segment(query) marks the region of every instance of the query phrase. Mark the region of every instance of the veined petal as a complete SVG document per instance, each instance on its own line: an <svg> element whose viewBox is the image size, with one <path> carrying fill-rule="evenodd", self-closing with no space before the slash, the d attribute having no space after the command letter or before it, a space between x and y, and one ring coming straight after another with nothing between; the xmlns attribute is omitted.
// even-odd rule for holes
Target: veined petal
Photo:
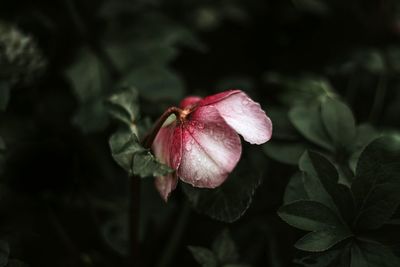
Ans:
<svg viewBox="0 0 400 267"><path fill-rule="evenodd" d="M232 128L228 126L217 110L212 106L198 107L182 125L182 156L179 168L177 173L181 180L196 187L214 188L222 184L226 179L229 173L233 170L240 158L241 154L241 143L239 137Z"/></svg>
<svg viewBox="0 0 400 267"><path fill-rule="evenodd" d="M152 149L155 155L160 162L165 164L172 168L172 169L177 170L179 166L181 161L182 151L182 138L181 131L179 127L177 127L177 122L175 121L170 124L161 128L158 133L153 143ZM169 194L176 188L177 180L176 173L172 173L165 176L155 178L155 184L158 191L165 201L167 201Z"/></svg>
<svg viewBox="0 0 400 267"><path fill-rule="evenodd" d="M244 139L250 143L255 144L261 144L266 142L271 138L272 132L272 122L258 103L249 98L245 93L239 90L232 90L220 93L204 98L199 104L199 106L213 106L217 109L228 125L234 129L238 133L243 136Z"/></svg>

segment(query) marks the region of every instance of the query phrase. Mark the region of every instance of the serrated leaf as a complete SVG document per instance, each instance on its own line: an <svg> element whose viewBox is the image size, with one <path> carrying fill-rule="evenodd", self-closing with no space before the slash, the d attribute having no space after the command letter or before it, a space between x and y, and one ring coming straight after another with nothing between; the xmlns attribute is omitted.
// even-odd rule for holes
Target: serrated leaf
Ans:
<svg viewBox="0 0 400 267"><path fill-rule="evenodd" d="M356 133L356 129L355 120L352 112L348 106L339 100L327 97L324 100L321 105L321 112L323 123L326 129L328 134L333 142L337 148L341 149L346 148L353 143Z"/></svg>
<svg viewBox="0 0 400 267"><path fill-rule="evenodd" d="M280 162L293 165L297 165L298 162L301 156L307 148L305 144L301 143L279 142L275 142L273 141L263 145L263 151L270 157Z"/></svg>
<svg viewBox="0 0 400 267"><path fill-rule="evenodd" d="M10 87L8 83L4 81L0 81L0 111L5 111L7 107L9 101L10 95Z"/></svg>
<svg viewBox="0 0 400 267"><path fill-rule="evenodd" d="M395 267L400 266L400 262L399 258L394 255L392 251L388 248L379 243L370 241L357 241L357 243L354 243L351 249L351 262L350 266L353 267Z"/></svg>
<svg viewBox="0 0 400 267"><path fill-rule="evenodd" d="M322 122L320 114L320 109L318 105L313 105L309 106L299 106L292 108L289 112L289 116L290 120L295 127L305 138L314 143L330 151L334 151L333 145L331 143L328 135Z"/></svg>
<svg viewBox="0 0 400 267"><path fill-rule="evenodd" d="M301 172L297 172L291 177L287 186L286 187L284 195L284 204L288 204L295 201L300 200L309 200L308 194L307 193L304 187L303 179L303 175Z"/></svg>
<svg viewBox="0 0 400 267"><path fill-rule="evenodd" d="M352 190L356 200L358 211L357 220L360 227L368 229L374 229L378 228L391 218L400 202L400 197L398 193L400 182L398 178L400 174L400 143L395 139L387 137L383 137L377 139L369 144L362 153L357 166L356 177L352 185Z"/></svg>
<svg viewBox="0 0 400 267"><path fill-rule="evenodd" d="M325 251L329 249L340 242L352 236L351 233L342 228L336 228L332 229L328 229L309 233L296 242L295 247L301 250L312 252L320 252Z"/></svg>
<svg viewBox="0 0 400 267"><path fill-rule="evenodd" d="M342 227L342 223L333 210L322 204L318 202L310 200L300 200L283 206L278 210L278 214L284 221L293 226L300 229L308 231L319 231L327 229L332 229Z"/></svg>
<svg viewBox="0 0 400 267"><path fill-rule="evenodd" d="M113 94L108 98L108 110L111 115L116 119L122 122L132 130L137 129L135 124L138 118L139 114L139 109L137 101L138 95L136 88L132 87L126 87L121 89ZM133 132L137 132L137 130Z"/></svg>
<svg viewBox="0 0 400 267"><path fill-rule="evenodd" d="M221 263L235 263L238 259L239 257L236 246L230 235L229 231L226 228L215 240L213 243L212 247L214 252L217 257L218 261Z"/></svg>
<svg viewBox="0 0 400 267"><path fill-rule="evenodd" d="M110 142L109 140L112 155L115 161L131 175L137 175L143 178L151 176L162 176L174 171L167 166L158 162L156 158L146 149L142 147L136 135L128 131L120 130L110 137Z"/></svg>
<svg viewBox="0 0 400 267"><path fill-rule="evenodd" d="M249 207L254 193L260 182L260 177L255 175L251 175L235 171L221 186L214 189L195 188L190 185L182 183L182 187L184 192L196 210L209 216L214 219L226 222L233 222L240 218Z"/></svg>
<svg viewBox="0 0 400 267"><path fill-rule="evenodd" d="M189 246L188 248L197 262L203 267L217 267L217 260L213 252L207 248L194 246Z"/></svg>

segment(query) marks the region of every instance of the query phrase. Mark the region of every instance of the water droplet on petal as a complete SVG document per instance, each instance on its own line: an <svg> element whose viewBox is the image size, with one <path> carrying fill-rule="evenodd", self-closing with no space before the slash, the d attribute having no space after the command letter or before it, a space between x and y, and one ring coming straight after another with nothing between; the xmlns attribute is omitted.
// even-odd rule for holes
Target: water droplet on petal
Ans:
<svg viewBox="0 0 400 267"><path fill-rule="evenodd" d="M187 151L191 151L192 147L192 142L187 142L185 145L185 150Z"/></svg>
<svg viewBox="0 0 400 267"><path fill-rule="evenodd" d="M241 102L243 105L248 105L250 102L248 98L243 99Z"/></svg>
<svg viewBox="0 0 400 267"><path fill-rule="evenodd" d="M200 122L198 122L198 126L197 124L198 129L204 129L204 123Z"/></svg>

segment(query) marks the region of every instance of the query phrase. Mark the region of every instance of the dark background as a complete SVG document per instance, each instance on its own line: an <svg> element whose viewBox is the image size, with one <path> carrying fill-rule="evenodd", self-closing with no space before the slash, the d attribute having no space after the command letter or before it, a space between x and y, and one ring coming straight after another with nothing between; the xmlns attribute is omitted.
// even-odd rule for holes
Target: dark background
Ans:
<svg viewBox="0 0 400 267"><path fill-rule="evenodd" d="M380 131L398 132L400 106L399 78L400 70L400 4L396 1L327 0L225 1L163 0L139 1L117 0L11 1L1 0L0 8L0 81L11 97L0 114L0 133L7 149L1 150L0 225L0 238L9 244L11 265L24 262L30 266L122 266L125 261L127 248L128 176L112 159L108 144L109 137L117 129L117 123L105 116L101 100L121 83L138 87L142 129L146 129L169 106L176 105L186 95L194 94L203 96L237 87L247 92L255 101L260 102L276 126L277 139L292 135L292 129L286 131L286 112L297 104L315 102L324 92L319 86L313 87L313 82L323 80L336 95L350 106L358 123L367 122ZM242 161L243 175L257 174L262 181L255 192L251 206L241 218L232 223L220 222L189 207L180 186L166 205L154 190L152 178L142 179L141 220L141 251L144 266L195 266L196 262L188 249L189 245L208 247L222 230L228 228L237 246L241 262L257 266L291 266L293 259L302 254L292 246L302 233L281 221L276 212L281 205L286 185L297 167L270 158L264 148L246 144Z"/></svg>

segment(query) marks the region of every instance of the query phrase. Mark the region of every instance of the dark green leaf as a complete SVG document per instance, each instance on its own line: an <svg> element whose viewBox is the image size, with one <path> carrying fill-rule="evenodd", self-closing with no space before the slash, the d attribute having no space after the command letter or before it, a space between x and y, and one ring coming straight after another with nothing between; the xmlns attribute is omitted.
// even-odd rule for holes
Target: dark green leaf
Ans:
<svg viewBox="0 0 400 267"><path fill-rule="evenodd" d="M196 261L203 267L217 267L217 260L213 252L210 250L206 248L193 246L190 246L188 247Z"/></svg>
<svg viewBox="0 0 400 267"><path fill-rule="evenodd" d="M240 173L237 169L220 187L213 189L209 189L195 188L187 184L181 184L184 192L192 204L198 211L207 215L214 219L226 222L232 222L240 218L248 208L252 200L253 195L260 182L261 177L254 174L250 174L245 172Z"/></svg>
<svg viewBox="0 0 400 267"><path fill-rule="evenodd" d="M124 131L120 130L110 137L110 146L113 158L118 164L122 167L131 175L138 175L143 178L143 177L156 176L162 176L169 173L173 170L158 161L149 151L142 147L136 135L128 131Z"/></svg>
<svg viewBox="0 0 400 267"><path fill-rule="evenodd" d="M100 60L93 53L86 49L81 51L78 55L77 60L66 72L66 75L69 79L73 88L74 93L79 102L80 106L77 113L73 119L74 124L78 125L84 133L88 133L103 130L108 122L108 116L107 111L104 105L104 97L110 86L110 79L107 71Z"/></svg>
<svg viewBox="0 0 400 267"><path fill-rule="evenodd" d="M165 67L153 65L145 66L140 68L136 68L131 71L122 79L121 84L124 85L131 85L136 87L139 91L142 96L152 101L169 99L172 100L177 101L181 99L184 91L182 82L180 78L172 71Z"/></svg>
<svg viewBox="0 0 400 267"><path fill-rule="evenodd" d="M314 152L308 152L309 157L312 163L313 167L324 190L320 190L321 192L325 191L329 196L331 200L325 203L332 205L331 207L340 212L340 216L348 222L352 221L352 217L354 212L354 202L352 194L349 188L346 186L338 183L338 174L335 168L326 158L319 154ZM310 199L318 201L318 195L316 199L313 198L311 193L314 188L310 188L309 193ZM320 199L325 201L325 198ZM307 183L305 183L306 187L307 189Z"/></svg>
<svg viewBox="0 0 400 267"><path fill-rule="evenodd" d="M8 263L7 267L29 267L29 265L19 260L14 259L10 259Z"/></svg>
<svg viewBox="0 0 400 267"><path fill-rule="evenodd" d="M288 164L297 165L299 160L301 156L307 148L303 143L276 142L272 141L273 142L267 142L269 143L263 145L263 149L266 154L270 157L280 162Z"/></svg>
<svg viewBox="0 0 400 267"><path fill-rule="evenodd" d="M306 191L304 187L303 178L303 174L300 172L295 173L290 179L288 184L286 187L284 195L284 204L288 204L295 201L300 200L308 200L309 198Z"/></svg>
<svg viewBox="0 0 400 267"><path fill-rule="evenodd" d="M400 266L400 260L393 254L391 250L381 244L375 242L369 241L359 241L354 243L351 250L351 267L396 267Z"/></svg>
<svg viewBox="0 0 400 267"><path fill-rule="evenodd" d="M108 99L109 109L109 113L115 118L119 120L130 128L132 131L137 133L136 126L136 122L138 118L139 114L139 109L137 101L138 95L137 90L133 87L126 87L111 95Z"/></svg>
<svg viewBox="0 0 400 267"><path fill-rule="evenodd" d="M301 200L282 206L278 211L278 215L286 222L291 225L297 228L308 231L318 231L328 229L332 229L342 227L342 223L335 213L335 212L326 206L318 202L309 200Z"/></svg>
<svg viewBox="0 0 400 267"><path fill-rule="evenodd" d="M226 228L215 240L212 247L214 252L218 259L220 263L236 263L239 257L236 247L236 246L230 235L229 231Z"/></svg>
<svg viewBox="0 0 400 267"><path fill-rule="evenodd" d="M8 83L3 81L0 81L0 111L2 111L6 110L9 101L10 95L10 88Z"/></svg>
<svg viewBox="0 0 400 267"><path fill-rule="evenodd" d="M400 186L400 182L398 178L400 173L400 142L394 138L385 137L377 139L369 144L365 149L361 155L357 167L356 178L352 185L352 190L355 197L359 213L358 216L358 222L362 228L374 229L379 227L389 220L395 211L400 202L400 198L397 190Z"/></svg>
<svg viewBox="0 0 400 267"><path fill-rule="evenodd" d="M307 267L350 267L350 245L345 245L345 246L332 249L322 252L316 252L303 257L299 259L295 259L293 262L302 266Z"/></svg>
<svg viewBox="0 0 400 267"><path fill-rule="evenodd" d="M332 151L334 150L333 146L329 140L329 136L327 134L324 126L321 119L320 114L320 109L318 105L311 105L309 106L298 106L291 109L289 113L289 117L292 123L295 127L305 138L314 143L328 150Z"/></svg>
<svg viewBox="0 0 400 267"><path fill-rule="evenodd" d="M348 106L339 100L328 97L321 103L321 113L323 122L328 134L333 142L337 148L346 148L351 145L356 135L356 131L355 120L352 112Z"/></svg>
<svg viewBox="0 0 400 267"><path fill-rule="evenodd" d="M352 234L348 231L343 228L337 228L333 229L329 228L329 229L313 232L309 233L296 242L295 247L301 250L312 252L318 252L325 251L329 249L338 243L352 236Z"/></svg>

